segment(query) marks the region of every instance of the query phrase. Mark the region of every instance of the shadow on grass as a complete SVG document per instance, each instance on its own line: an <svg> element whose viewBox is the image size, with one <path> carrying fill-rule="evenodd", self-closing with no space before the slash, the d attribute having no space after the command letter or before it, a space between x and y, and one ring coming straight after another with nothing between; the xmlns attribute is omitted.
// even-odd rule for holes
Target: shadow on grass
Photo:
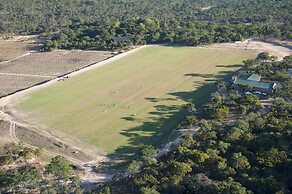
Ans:
<svg viewBox="0 0 292 194"><path fill-rule="evenodd" d="M208 78L212 78L215 76L212 74L205 74L191 73L187 73L189 74L185 74L185 76L189 77L193 77Z"/></svg>
<svg viewBox="0 0 292 194"><path fill-rule="evenodd" d="M219 64L220 65L216 65L216 67L229 68L237 68L235 67L239 68L244 66L241 64L225 65L221 65Z"/></svg>
<svg viewBox="0 0 292 194"><path fill-rule="evenodd" d="M153 145L157 147L168 142L171 134L178 133L174 131L184 119L187 114L186 109L181 105L154 105L155 111L149 112L147 118L143 119L136 118L136 115L132 115L120 118L130 122L133 121L141 123L141 125L137 127L128 129L124 129L120 134L129 138L129 146L122 146L115 150L116 151L108 156L114 159L129 160L136 158L134 154L137 150L137 147L141 144ZM213 81L227 79L230 75L230 71L221 71L218 75L202 74L196 74L192 73L188 74L185 74L185 76L202 77L207 80L203 82L194 82L194 88L199 85L199 87L193 91L180 91L168 93L166 94L172 97L162 99L150 97L144 99L157 104L163 101L168 101L181 100L186 101L190 99L199 106L201 105L209 98L210 94L216 91L216 88Z"/></svg>

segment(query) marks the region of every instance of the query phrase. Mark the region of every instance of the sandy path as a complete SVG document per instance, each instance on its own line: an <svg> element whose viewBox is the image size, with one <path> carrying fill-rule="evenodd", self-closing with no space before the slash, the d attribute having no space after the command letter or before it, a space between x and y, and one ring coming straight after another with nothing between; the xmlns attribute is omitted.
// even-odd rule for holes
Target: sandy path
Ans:
<svg viewBox="0 0 292 194"><path fill-rule="evenodd" d="M51 78L49 79L55 78L55 76L51 76L41 75L25 74L21 74L9 73L0 73L0 75L4 75L17 76L33 77L46 78Z"/></svg>

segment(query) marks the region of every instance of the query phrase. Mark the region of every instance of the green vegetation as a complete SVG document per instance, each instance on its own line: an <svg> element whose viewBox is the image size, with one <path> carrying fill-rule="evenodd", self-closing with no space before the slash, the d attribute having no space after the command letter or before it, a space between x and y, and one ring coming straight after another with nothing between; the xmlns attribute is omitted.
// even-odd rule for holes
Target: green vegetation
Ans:
<svg viewBox="0 0 292 194"><path fill-rule="evenodd" d="M113 0L109 2L105 0L100 1L94 0L76 0L44 1L34 0L29 2L21 0L14 1L0 0L0 33L9 33L14 32L18 34L42 34L51 38L44 48L47 51L57 48L77 48L84 49L88 48L103 49L110 49L121 48L125 46L134 44L157 43L176 43L186 45L192 45L205 44L215 42L226 42L239 40L250 37L271 37L291 39L292 3L286 0L267 0L259 2L255 0L196 0L192 1L184 0L175 0L170 3L164 1L146 0L142 2L139 0L124 0L126 1ZM128 42L114 42L112 39L120 36L129 36L132 40Z"/></svg>
<svg viewBox="0 0 292 194"><path fill-rule="evenodd" d="M56 156L58 157L53 158L50 163L46 166L46 172L52 174L57 177L60 178L68 178L68 177L72 172L72 168L65 158L61 156Z"/></svg>
<svg viewBox="0 0 292 194"><path fill-rule="evenodd" d="M173 129L184 119L186 112L183 107L188 99L192 99L198 104L202 103L215 88L214 81L224 77L231 72L238 69L243 60L254 57L251 52L238 50L224 50L174 47L152 46L127 56L117 61L71 78L63 82L59 82L49 87L36 91L20 100L16 108L26 114L28 119L45 125L51 128L82 140L102 151L119 153L124 154L133 153L133 148L141 143L156 145L166 142Z"/></svg>
<svg viewBox="0 0 292 194"><path fill-rule="evenodd" d="M144 0L146 1L134 0L113 0L109 1L105 0L76 0L72 1L68 0L62 0L56 1L50 0L46 1L34 0L30 1L20 0L13 1L5 0L0 0L0 15L1 19L0 28L2 32L30 33L53 32L68 28L71 25L105 21L109 18L129 19L134 17L149 18L157 18L164 21L175 18L181 21L185 19L204 21L214 21L218 23L229 23L233 24L244 23L266 23L272 26L277 26L284 22L287 29L289 29L288 23L291 25L292 2L285 0L280 0L276 1L270 0L261 1L253 0L195 0L191 1L183 0L174 0L170 3L164 1Z"/></svg>
<svg viewBox="0 0 292 194"><path fill-rule="evenodd" d="M145 19L137 18L125 20L110 19L99 25L94 24L74 25L69 29L55 35L45 44L44 48L46 51L50 51L56 48L67 49L86 49L90 48L101 49L115 49L133 45L167 43L172 43L191 46L203 44L237 41L247 38L258 36L263 37L267 36L274 37L285 37L277 27L269 27L265 24L257 23L252 25L238 24L220 24L220 23L196 21L191 19L178 21L175 19L170 19L166 21L162 21L158 19L145 18ZM127 37L131 39L128 41L114 41L114 37Z"/></svg>
<svg viewBox="0 0 292 194"><path fill-rule="evenodd" d="M243 92L232 89L226 81L225 88L222 82L217 84L219 91L213 94L208 103L196 113L190 114L200 117L200 121L195 125L201 129L193 135L187 135L182 142L165 156L158 158L152 158L150 163L144 159L148 152L142 151L146 148L141 146L142 154L137 155L137 159L131 163L125 172L116 176L113 182L105 184L100 190L114 193L208 193L277 193L291 193L292 171L292 127L291 117L292 108L287 91L287 84L292 81L292 77L275 76L274 72L281 74L287 73L288 69L292 67L292 56L286 58L281 62L268 62L257 59L253 62L259 65L252 68L248 65L238 73L244 74L249 73L260 73L268 81L274 81L282 83L284 87L275 92L268 95L256 95ZM230 110L230 115L216 115L218 108ZM270 105L263 105L261 101L272 97ZM250 59L245 64L250 64Z"/></svg>
<svg viewBox="0 0 292 194"><path fill-rule="evenodd" d="M39 158L40 150L34 150L26 148L21 145L7 144L4 148L4 153L0 157L0 192L7 193L13 192L18 193L40 193L38 192L46 193L56 193L58 190L58 193L78 193L82 192L79 186L79 178L72 169L71 165L66 159L61 156L58 156L52 159L50 163L45 166L46 171L43 170L43 166L38 162Z"/></svg>

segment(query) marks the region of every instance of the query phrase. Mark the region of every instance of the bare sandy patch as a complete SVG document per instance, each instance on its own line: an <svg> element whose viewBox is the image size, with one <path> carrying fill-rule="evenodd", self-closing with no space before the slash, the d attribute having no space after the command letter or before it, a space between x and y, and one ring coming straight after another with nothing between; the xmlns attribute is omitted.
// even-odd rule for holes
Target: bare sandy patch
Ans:
<svg viewBox="0 0 292 194"><path fill-rule="evenodd" d="M292 55L292 50L288 47L283 45L277 44L274 43L276 42L266 42L249 39L248 40L235 42L236 43L218 43L205 46L202 48L207 48L226 49L234 49L249 50L253 50L257 52L257 53L264 52L268 52L270 55L277 56L279 61L283 59L285 56ZM292 44L291 42L286 41L285 44Z"/></svg>

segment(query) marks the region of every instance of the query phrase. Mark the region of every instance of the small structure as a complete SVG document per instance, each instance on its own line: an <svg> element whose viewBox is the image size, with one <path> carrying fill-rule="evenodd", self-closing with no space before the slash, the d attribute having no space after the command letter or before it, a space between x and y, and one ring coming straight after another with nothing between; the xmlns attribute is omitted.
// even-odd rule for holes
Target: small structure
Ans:
<svg viewBox="0 0 292 194"><path fill-rule="evenodd" d="M233 87L236 88L249 87L251 91L262 92L266 93L270 93L277 89L278 89L282 88L281 84L275 83L263 82L259 81L261 80L261 76L257 74L253 74L245 78L234 78L233 83Z"/></svg>
<svg viewBox="0 0 292 194"><path fill-rule="evenodd" d="M114 37L112 40L116 42L127 42L131 41L131 38L127 36L124 36L120 37Z"/></svg>

